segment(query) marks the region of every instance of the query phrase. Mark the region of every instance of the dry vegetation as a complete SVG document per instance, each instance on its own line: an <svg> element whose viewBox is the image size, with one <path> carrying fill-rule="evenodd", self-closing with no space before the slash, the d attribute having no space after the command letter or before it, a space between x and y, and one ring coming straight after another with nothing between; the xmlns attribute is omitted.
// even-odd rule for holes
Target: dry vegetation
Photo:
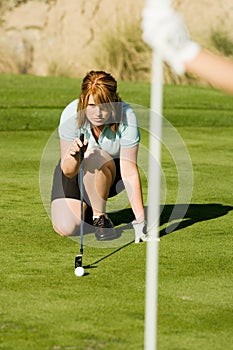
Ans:
<svg viewBox="0 0 233 350"><path fill-rule="evenodd" d="M89 69L104 69L112 72L118 79L136 81L148 81L150 77L150 50L141 39L140 16L144 1L139 0L136 10L134 0L128 0L124 7L124 12L118 5L118 1L111 1L111 7L109 0L93 0L89 2L82 0L71 0L67 3L61 0L0 0L1 17L0 36L0 72L43 75L82 77ZM185 0L181 2L177 0L173 4L185 18L189 26L192 37L203 45L215 51L233 58L233 40L230 29L231 18L229 14L233 8L230 0L226 0L222 12L216 15L216 6L211 7L208 16L209 20L212 16L215 21L205 21L206 31L201 30L204 19L197 13L208 4L198 1L193 3L189 0ZM181 83L196 84L196 78L189 76L178 77L165 65L165 82L170 83ZM221 0L214 0L214 6ZM193 12L198 14L193 17Z"/></svg>

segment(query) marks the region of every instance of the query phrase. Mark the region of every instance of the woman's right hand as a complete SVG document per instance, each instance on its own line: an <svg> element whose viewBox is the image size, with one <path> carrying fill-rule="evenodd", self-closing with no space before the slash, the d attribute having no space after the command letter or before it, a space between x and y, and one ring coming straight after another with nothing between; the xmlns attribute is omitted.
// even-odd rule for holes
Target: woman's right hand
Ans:
<svg viewBox="0 0 233 350"><path fill-rule="evenodd" d="M76 138L73 142L70 148L69 153L71 156L75 157L79 154L81 149L85 152L86 149L88 145L88 141L87 139L82 142L83 141L79 138Z"/></svg>

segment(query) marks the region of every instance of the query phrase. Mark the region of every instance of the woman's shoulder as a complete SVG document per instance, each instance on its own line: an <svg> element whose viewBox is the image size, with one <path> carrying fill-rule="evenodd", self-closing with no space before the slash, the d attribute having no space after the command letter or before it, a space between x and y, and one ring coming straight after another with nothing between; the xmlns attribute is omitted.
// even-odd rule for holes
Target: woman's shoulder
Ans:
<svg viewBox="0 0 233 350"><path fill-rule="evenodd" d="M136 114L132 105L124 101L122 101L123 113L123 124L128 124L135 125L136 127L137 123L137 119Z"/></svg>
<svg viewBox="0 0 233 350"><path fill-rule="evenodd" d="M126 111L132 109L132 106L130 105L131 104L125 101L121 101L123 110Z"/></svg>
<svg viewBox="0 0 233 350"><path fill-rule="evenodd" d="M67 105L63 111L61 115L58 130L60 138L70 141L73 141L76 136L76 122L77 110L78 100L76 99Z"/></svg>
<svg viewBox="0 0 233 350"><path fill-rule="evenodd" d="M78 99L75 99L67 105L64 109L61 114L60 123L61 124L65 122L69 119L74 118L76 118L78 103Z"/></svg>
<svg viewBox="0 0 233 350"><path fill-rule="evenodd" d="M123 101L122 102L123 113L126 115L128 115L132 113L135 115L136 115L134 109L130 103Z"/></svg>

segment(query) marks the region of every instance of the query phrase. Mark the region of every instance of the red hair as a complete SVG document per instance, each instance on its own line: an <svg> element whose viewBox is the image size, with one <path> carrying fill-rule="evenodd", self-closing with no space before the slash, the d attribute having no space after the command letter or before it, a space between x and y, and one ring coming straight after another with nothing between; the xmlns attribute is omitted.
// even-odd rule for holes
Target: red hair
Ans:
<svg viewBox="0 0 233 350"><path fill-rule="evenodd" d="M121 99L117 92L117 82L110 73L107 73L103 71L90 71L84 78L82 82L82 87L81 92L79 97L78 110L78 126L79 128L83 126L86 120L86 116L85 111L87 107L90 95L92 95L94 100L96 104L107 104L107 108L109 109L110 115L109 123L112 130L116 131L120 122L122 121L122 106Z"/></svg>

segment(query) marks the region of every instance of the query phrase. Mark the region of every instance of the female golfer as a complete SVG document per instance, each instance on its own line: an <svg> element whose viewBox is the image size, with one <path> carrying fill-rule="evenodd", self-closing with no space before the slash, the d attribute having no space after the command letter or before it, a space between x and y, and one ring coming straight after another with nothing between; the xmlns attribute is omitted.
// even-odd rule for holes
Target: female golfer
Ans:
<svg viewBox="0 0 233 350"><path fill-rule="evenodd" d="M79 153L81 148L85 149L84 158L82 165L84 173L83 179L84 189L84 208L85 221L88 221L88 217L91 211L91 223L95 228L95 233L97 240L110 240L118 237L111 221L106 212L106 206L108 198L115 195L125 187L135 218L132 224L135 230L135 242L146 239L144 210L140 180L137 164L137 156L140 138L136 116L132 107L121 100L117 92L117 83L111 74L101 71L90 71L83 79L81 92L78 100L71 102L62 113L59 126L59 131L61 155L61 159L55 170L54 175L52 194L52 221L55 231L63 236L76 234L79 230L81 215L80 189L78 180L80 167ZM80 134L84 134L84 142L80 138Z"/></svg>

